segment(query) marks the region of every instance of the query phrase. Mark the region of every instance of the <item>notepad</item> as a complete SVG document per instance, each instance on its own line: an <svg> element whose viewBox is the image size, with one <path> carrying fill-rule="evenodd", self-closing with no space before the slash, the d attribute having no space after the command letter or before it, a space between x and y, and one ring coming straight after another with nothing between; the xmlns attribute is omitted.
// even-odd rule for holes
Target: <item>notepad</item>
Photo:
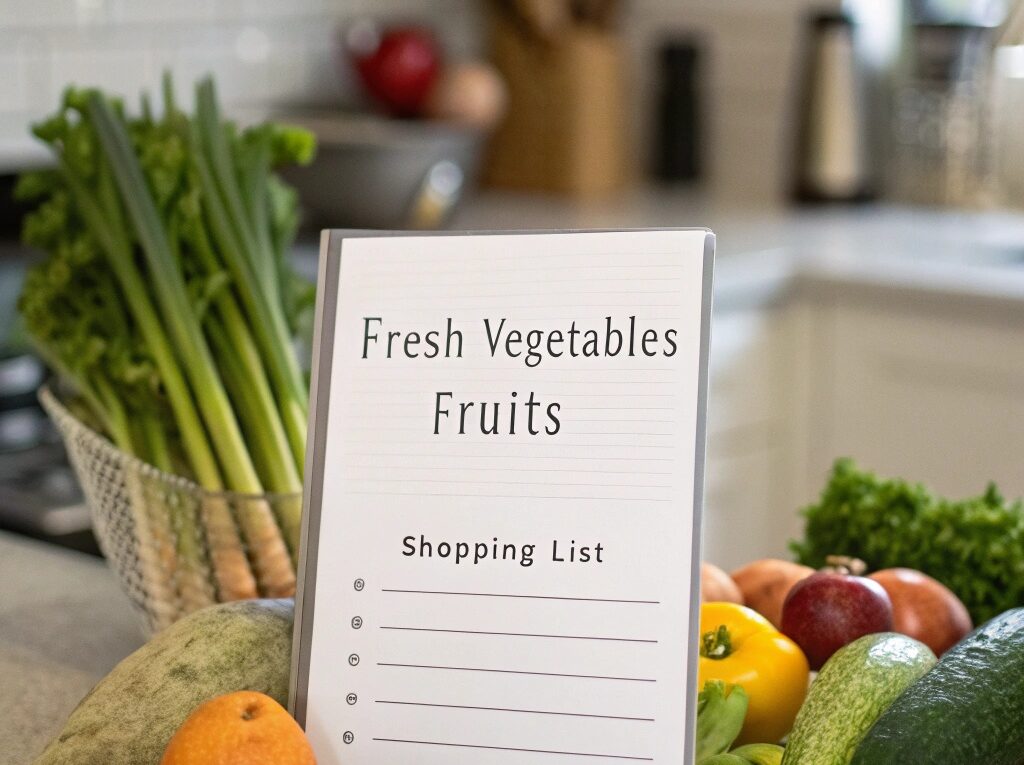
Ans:
<svg viewBox="0 0 1024 765"><path fill-rule="evenodd" d="M320 263L303 538L290 704L323 765L476 765L483 763L693 762L700 523L713 235L702 230L415 236L325 232Z"/></svg>

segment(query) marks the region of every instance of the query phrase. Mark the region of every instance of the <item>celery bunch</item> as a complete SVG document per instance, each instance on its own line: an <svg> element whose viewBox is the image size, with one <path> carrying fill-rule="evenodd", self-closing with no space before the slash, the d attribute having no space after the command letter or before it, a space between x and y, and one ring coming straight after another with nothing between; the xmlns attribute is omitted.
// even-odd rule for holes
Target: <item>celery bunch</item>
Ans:
<svg viewBox="0 0 1024 765"><path fill-rule="evenodd" d="M187 475L208 490L251 494L300 492L308 402L306 384L293 344L297 327L312 306L312 286L296 277L286 260L298 221L295 195L273 172L280 164L309 162L315 149L312 136L302 129L265 124L241 130L221 117L211 79L197 84L194 115L187 115L177 106L169 79L165 80L159 117L144 98L139 114L129 115L121 103L96 90L68 89L56 114L34 126L34 134L54 151L56 167L22 175L16 195L37 205L24 221L23 240L48 255L26 278L19 305L27 331L51 366L76 389L94 420L119 448L164 470ZM230 535L231 524L240 528L264 594L281 594L294 585L293 563L297 554L300 503L279 502L276 519L256 500L237 520L222 516L228 508L207 508L208 522ZM256 595L250 576L236 576L209 553L223 599ZM179 559L201 554L178 549Z"/></svg>

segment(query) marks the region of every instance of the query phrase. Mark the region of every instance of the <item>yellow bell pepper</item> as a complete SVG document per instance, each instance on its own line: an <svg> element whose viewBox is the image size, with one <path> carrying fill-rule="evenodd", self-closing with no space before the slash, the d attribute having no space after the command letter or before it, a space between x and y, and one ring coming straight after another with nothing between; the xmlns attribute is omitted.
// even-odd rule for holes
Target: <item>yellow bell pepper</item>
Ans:
<svg viewBox="0 0 1024 765"><path fill-rule="evenodd" d="M718 680L742 686L749 698L747 715L737 743L776 743L788 734L807 693L809 681L809 663L799 647L775 628L770 622L752 609L732 603L711 602L701 605L700 630L701 634L698 676L698 689L708 680Z"/></svg>

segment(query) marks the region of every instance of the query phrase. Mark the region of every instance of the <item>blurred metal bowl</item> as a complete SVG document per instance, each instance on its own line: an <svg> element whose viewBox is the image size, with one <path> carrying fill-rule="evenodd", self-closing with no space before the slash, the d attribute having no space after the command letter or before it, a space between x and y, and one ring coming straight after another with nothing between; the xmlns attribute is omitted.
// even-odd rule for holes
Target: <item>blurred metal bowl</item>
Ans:
<svg viewBox="0 0 1024 765"><path fill-rule="evenodd" d="M483 132L477 129L435 122L394 120L376 116L333 113L309 115L281 115L280 121L302 126L312 131L318 139L317 158L307 167L289 167L282 175L298 190L308 225L323 227L372 228L385 229L434 228L443 225L464 192L475 180L484 137Z"/></svg>

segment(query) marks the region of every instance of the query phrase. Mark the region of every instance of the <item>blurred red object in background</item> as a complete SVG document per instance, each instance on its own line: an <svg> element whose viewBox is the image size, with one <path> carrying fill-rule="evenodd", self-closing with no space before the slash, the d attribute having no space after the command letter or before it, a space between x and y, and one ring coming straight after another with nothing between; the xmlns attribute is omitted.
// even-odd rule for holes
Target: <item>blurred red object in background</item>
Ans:
<svg viewBox="0 0 1024 765"><path fill-rule="evenodd" d="M360 22L352 27L346 35L346 49L368 93L394 116L413 117L421 113L440 70L441 56L438 44L430 31L419 27L398 27L382 30L371 22Z"/></svg>

